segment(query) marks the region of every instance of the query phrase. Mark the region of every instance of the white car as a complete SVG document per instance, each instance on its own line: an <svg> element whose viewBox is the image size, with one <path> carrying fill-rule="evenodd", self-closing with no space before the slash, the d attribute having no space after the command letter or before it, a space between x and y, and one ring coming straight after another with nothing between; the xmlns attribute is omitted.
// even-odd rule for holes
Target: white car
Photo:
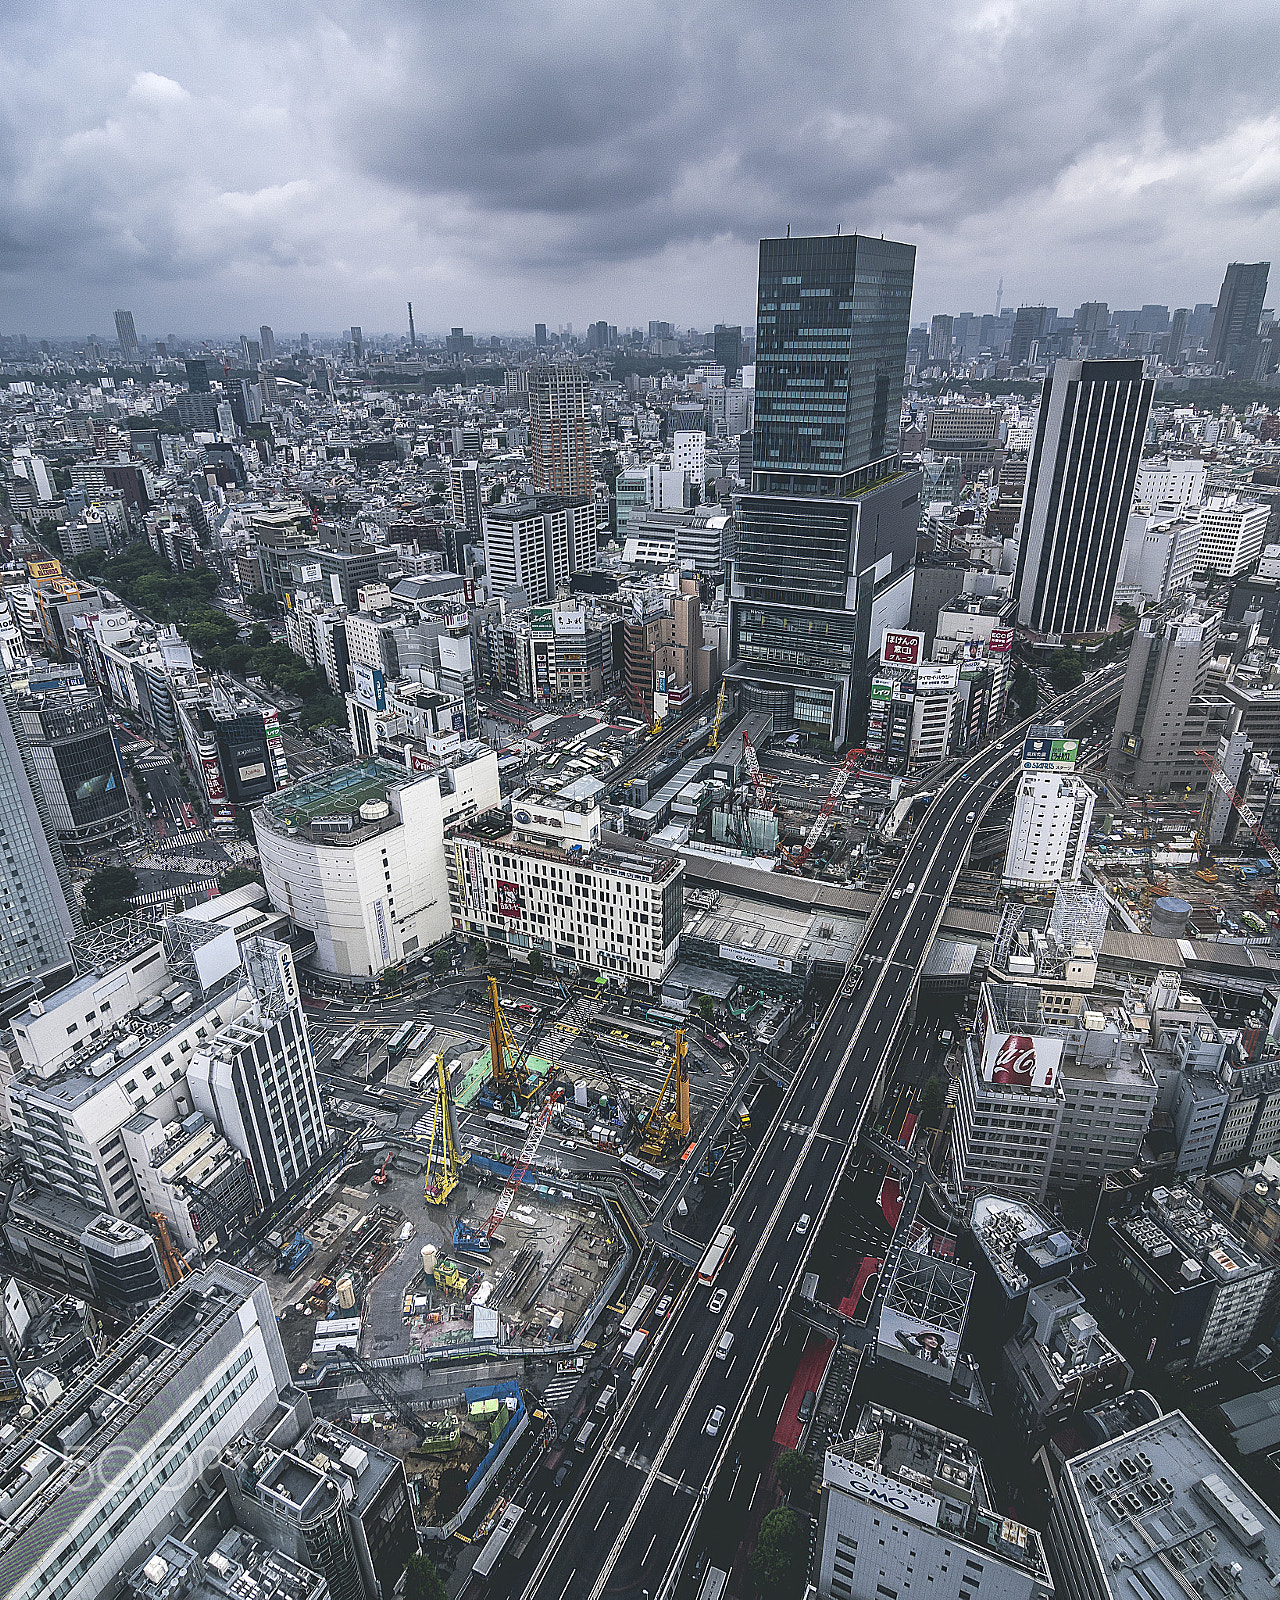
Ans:
<svg viewBox="0 0 1280 1600"><path fill-rule="evenodd" d="M908 893L914 893L917 887L916 883L913 881L907 884L905 892Z"/></svg>
<svg viewBox="0 0 1280 1600"><path fill-rule="evenodd" d="M657 1302L655 1308L655 1317L659 1319L665 1318L671 1306L673 1297L669 1294L664 1294Z"/></svg>
<svg viewBox="0 0 1280 1600"><path fill-rule="evenodd" d="M795 1231L797 1235L802 1237L806 1235L809 1230L811 1219L809 1214L806 1213L801 1215L796 1225Z"/></svg>
<svg viewBox="0 0 1280 1600"><path fill-rule="evenodd" d="M891 898L895 900L901 897L903 892L901 888L893 890L892 893Z"/></svg>
<svg viewBox="0 0 1280 1600"><path fill-rule="evenodd" d="M727 1300L727 1289L721 1288L712 1293L709 1303L709 1309L712 1314L718 1314L723 1308Z"/></svg>
<svg viewBox="0 0 1280 1600"><path fill-rule="evenodd" d="M710 1414L703 1430L705 1435L711 1437L717 1436L725 1415L725 1406L717 1405Z"/></svg>
<svg viewBox="0 0 1280 1600"><path fill-rule="evenodd" d="M966 816L966 821L971 822L975 821L977 812L971 811Z"/></svg>

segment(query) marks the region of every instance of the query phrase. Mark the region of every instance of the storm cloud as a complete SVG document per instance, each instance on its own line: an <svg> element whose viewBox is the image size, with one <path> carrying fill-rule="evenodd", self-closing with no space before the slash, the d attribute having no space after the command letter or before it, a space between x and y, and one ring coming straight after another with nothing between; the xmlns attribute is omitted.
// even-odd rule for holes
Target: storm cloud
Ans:
<svg viewBox="0 0 1280 1600"><path fill-rule="evenodd" d="M110 332L112 309L127 304L149 335L227 331L267 321L281 331L402 327L404 300L413 298L419 328L500 331L603 317L623 326L657 317L697 326L753 319L756 240L769 233L863 229L917 244L915 313L991 309L1002 276L1006 304L1214 300L1226 260L1272 258L1280 210L1280 38L1274 3L1050 3L1046 0L847 0L842 4L750 0L452 4L416 1L41 4L4 5L0 66L0 330L36 333Z"/></svg>

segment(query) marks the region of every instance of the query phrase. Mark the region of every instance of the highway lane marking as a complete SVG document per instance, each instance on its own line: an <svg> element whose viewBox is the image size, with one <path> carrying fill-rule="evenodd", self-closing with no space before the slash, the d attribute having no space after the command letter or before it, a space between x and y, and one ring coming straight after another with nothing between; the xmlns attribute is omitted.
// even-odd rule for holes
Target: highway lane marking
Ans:
<svg viewBox="0 0 1280 1600"><path fill-rule="evenodd" d="M606 1501L602 1508L599 1516L593 1528L593 1532L598 1530L601 1522L611 1506L611 1502Z"/></svg>

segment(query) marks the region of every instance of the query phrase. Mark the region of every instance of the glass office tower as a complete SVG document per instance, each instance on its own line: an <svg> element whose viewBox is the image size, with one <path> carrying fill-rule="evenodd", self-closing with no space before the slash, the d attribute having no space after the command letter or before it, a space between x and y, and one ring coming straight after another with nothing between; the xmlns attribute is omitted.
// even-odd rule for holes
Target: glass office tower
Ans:
<svg viewBox="0 0 1280 1600"><path fill-rule="evenodd" d="M837 747L860 733L865 718L869 655L878 650L883 626L903 626L908 618L920 495L920 474L900 471L897 448L914 266L914 246L856 235L762 240L760 251L751 490L738 501L731 603L730 679L738 686L742 708L773 711L776 731L796 730Z"/></svg>

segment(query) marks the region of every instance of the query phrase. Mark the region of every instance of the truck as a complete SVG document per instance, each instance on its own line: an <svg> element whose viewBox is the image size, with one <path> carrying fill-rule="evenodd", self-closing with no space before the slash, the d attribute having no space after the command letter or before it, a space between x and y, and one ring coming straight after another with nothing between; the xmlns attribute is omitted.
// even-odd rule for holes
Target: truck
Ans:
<svg viewBox="0 0 1280 1600"><path fill-rule="evenodd" d="M278 1253L275 1271L289 1276L296 1274L314 1251L314 1244L299 1227L292 1239L287 1245L282 1245Z"/></svg>
<svg viewBox="0 0 1280 1600"><path fill-rule="evenodd" d="M645 1328L639 1328L631 1335L619 1356L619 1366L624 1367L633 1367L639 1363L649 1339L649 1333Z"/></svg>

